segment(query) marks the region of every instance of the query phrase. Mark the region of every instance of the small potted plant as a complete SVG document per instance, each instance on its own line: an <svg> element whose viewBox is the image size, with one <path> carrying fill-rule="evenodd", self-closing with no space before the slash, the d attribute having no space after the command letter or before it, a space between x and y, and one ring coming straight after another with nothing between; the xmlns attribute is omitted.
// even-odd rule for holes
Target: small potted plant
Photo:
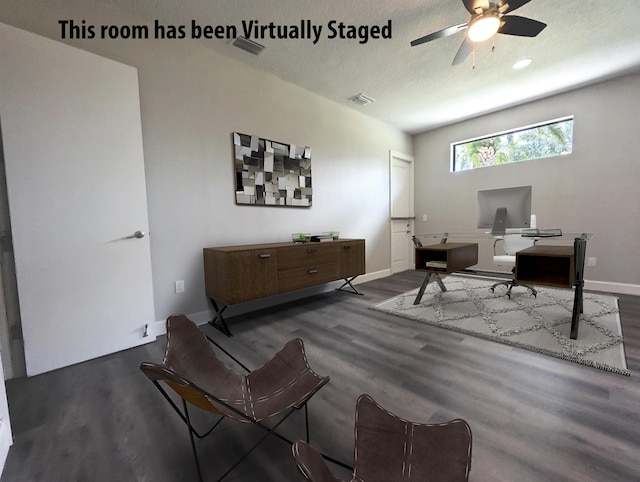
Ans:
<svg viewBox="0 0 640 482"><path fill-rule="evenodd" d="M306 233L298 232L300 233L292 233L291 236L294 243L303 243L307 242L310 238L310 234Z"/></svg>

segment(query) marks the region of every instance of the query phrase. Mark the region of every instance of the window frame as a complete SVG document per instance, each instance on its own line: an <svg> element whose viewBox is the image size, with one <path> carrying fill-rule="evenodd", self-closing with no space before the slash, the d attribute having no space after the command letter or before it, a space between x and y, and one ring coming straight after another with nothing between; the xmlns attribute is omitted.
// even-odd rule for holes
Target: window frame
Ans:
<svg viewBox="0 0 640 482"><path fill-rule="evenodd" d="M502 164L497 164L486 166L482 166L466 169L455 169L456 165L455 150L456 146L489 139L499 137L504 135L518 133L542 127L569 121L575 122L575 115L565 116L532 124L505 130L490 134L475 137L460 141L450 143L450 173L456 173L468 171L474 171L486 167L494 167L509 164L515 164L532 160L543 159L557 156L536 157L519 161L512 161ZM574 125L572 125L572 136L571 151L566 154L571 154L573 151L573 131Z"/></svg>

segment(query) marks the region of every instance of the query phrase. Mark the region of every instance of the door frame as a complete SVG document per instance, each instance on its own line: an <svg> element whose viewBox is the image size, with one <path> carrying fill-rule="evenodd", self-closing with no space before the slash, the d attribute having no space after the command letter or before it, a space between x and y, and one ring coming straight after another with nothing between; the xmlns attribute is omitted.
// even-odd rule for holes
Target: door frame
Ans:
<svg viewBox="0 0 640 482"><path fill-rule="evenodd" d="M415 160L414 156L408 155L390 149L389 154L389 233L390 241L389 245L390 249L389 255L390 263L390 273L394 274L393 267L394 239L393 234L393 222L402 219L407 221L408 225L407 248L409 254L411 252L412 242L411 237L414 233L415 209L415 189L414 170ZM410 199L408 216L397 217L393 216L393 166L394 160L399 160L408 163L409 167L409 195ZM408 255L406 269L412 269L412 257Z"/></svg>

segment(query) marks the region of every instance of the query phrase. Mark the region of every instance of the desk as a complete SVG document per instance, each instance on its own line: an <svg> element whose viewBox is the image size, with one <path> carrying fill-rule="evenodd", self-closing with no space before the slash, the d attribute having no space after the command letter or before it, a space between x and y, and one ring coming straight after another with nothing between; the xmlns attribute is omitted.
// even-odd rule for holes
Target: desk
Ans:
<svg viewBox="0 0 640 482"><path fill-rule="evenodd" d="M579 317L583 310L584 269L587 240L591 237L593 233L566 233L560 236L534 238L535 245L516 253L516 271L515 278L518 282L561 288L574 289L574 298L570 338L576 340L578 332ZM454 246L460 243L449 243L448 239L463 240L480 240L501 238L490 233L477 232L473 233L454 233L443 232L417 235L417 239L440 239L440 244L430 245L416 248L416 252L425 248L442 250L442 246L448 244ZM418 304L429 281L425 278L414 304ZM464 268L458 268L446 272L449 273L462 270L474 272ZM572 242L573 245L556 245L560 242ZM440 287L444 287L440 279ZM430 280L432 274L428 273Z"/></svg>

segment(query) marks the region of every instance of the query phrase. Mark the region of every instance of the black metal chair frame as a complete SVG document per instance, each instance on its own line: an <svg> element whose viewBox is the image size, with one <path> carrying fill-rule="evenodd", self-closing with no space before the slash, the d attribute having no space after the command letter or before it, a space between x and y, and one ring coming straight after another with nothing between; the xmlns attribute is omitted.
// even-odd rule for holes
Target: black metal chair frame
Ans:
<svg viewBox="0 0 640 482"><path fill-rule="evenodd" d="M315 393L310 394L308 398L298 405L292 407L283 413L281 418L271 427L254 419L188 380L169 369L154 363L144 362L139 367L149 378L153 377L152 382L173 409L187 426L189 433L190 441L198 474L198 481L203 482L202 470L194 437L202 439L211 434L227 416L220 414L218 419L209 430L202 434L198 432L192 423L189 413L187 400L182 396L182 411L158 380L170 381L186 387L191 387L207 398L213 400L252 424L260 428L266 432L246 453L229 468L216 480L221 481L244 461L269 435L273 435L292 446L294 442L275 431L290 415L304 407L305 415L305 427L306 441L309 442L309 424L307 403ZM219 349L248 373L252 372L228 351L223 348L210 337L204 334L208 341ZM351 468L347 465L326 455L322 454L325 459L344 467Z"/></svg>

